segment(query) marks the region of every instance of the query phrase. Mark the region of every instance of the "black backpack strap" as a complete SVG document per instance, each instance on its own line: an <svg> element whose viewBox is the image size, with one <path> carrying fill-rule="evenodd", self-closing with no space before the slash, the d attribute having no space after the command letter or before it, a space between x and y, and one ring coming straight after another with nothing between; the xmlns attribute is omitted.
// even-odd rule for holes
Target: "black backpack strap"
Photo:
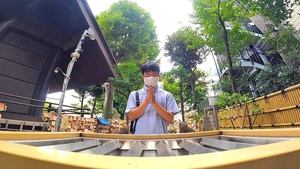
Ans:
<svg viewBox="0 0 300 169"><path fill-rule="evenodd" d="M138 117L137 119L131 122L130 129L130 131L133 135L135 133L136 125L137 125ZM135 92L136 100L136 107L138 107L140 105L139 92L137 91Z"/></svg>
<svg viewBox="0 0 300 169"><path fill-rule="evenodd" d="M139 96L139 92L137 91L135 92L136 98L136 106L138 107L140 104Z"/></svg>

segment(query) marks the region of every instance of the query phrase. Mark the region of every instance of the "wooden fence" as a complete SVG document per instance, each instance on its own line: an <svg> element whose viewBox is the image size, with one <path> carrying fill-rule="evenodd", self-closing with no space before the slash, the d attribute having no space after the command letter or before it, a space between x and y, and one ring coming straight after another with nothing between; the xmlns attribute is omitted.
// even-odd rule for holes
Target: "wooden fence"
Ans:
<svg viewBox="0 0 300 169"><path fill-rule="evenodd" d="M260 97L246 103L238 105L235 105L225 109L219 110L218 114L219 126L221 128L232 128L236 129L245 128L275 128L300 127L300 84L299 84L280 91Z"/></svg>

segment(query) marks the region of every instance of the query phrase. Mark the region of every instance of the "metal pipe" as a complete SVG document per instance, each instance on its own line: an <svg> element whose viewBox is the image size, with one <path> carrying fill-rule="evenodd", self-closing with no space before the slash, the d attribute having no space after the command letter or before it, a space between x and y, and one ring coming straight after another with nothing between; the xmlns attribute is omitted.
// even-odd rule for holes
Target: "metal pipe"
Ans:
<svg viewBox="0 0 300 169"><path fill-rule="evenodd" d="M66 90L67 89L70 78L70 76L72 72L73 67L75 63L80 56L80 54L82 51L82 45L85 41L87 37L88 38L92 40L96 40L95 39L94 35L93 30L89 29L84 31L74 52L72 53L71 54L71 58L72 58L68 65L67 70L67 71L65 74L64 82L63 83L61 95L60 99L59 104L55 126L55 131L58 132L60 128L61 121L62 111L63 104Z"/></svg>
<svg viewBox="0 0 300 169"><path fill-rule="evenodd" d="M65 95L65 92L67 88L70 77L74 64L80 56L79 52L75 50L75 52L71 54L72 59L69 64L67 68L67 72L65 77L64 80L61 95L60 99L59 104L58 110L57 117L55 125L55 131L58 132L60 128L61 120L62 109ZM80 41L81 43L81 40Z"/></svg>

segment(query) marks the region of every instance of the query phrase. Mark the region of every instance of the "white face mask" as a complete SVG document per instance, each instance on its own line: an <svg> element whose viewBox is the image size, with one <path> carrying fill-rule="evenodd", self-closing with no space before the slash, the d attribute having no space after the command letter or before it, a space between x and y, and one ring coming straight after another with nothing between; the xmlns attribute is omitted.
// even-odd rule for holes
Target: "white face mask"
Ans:
<svg viewBox="0 0 300 169"><path fill-rule="evenodd" d="M144 77L144 84L147 86L151 86L155 87L157 84L159 80L159 77L155 77L152 76L148 77Z"/></svg>

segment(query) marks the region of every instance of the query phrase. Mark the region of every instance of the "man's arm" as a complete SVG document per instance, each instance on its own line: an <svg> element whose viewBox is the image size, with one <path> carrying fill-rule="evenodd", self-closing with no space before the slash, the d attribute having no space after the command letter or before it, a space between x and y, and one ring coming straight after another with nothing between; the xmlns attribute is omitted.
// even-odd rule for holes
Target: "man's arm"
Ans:
<svg viewBox="0 0 300 169"><path fill-rule="evenodd" d="M128 112L128 119L132 121L133 121L143 115L144 111L148 104L148 100L146 98L145 101L139 106Z"/></svg>
<svg viewBox="0 0 300 169"><path fill-rule="evenodd" d="M148 93L147 97L148 96L146 100L152 104L154 108L158 113L161 117L169 123L171 123L173 121L174 117L173 113L168 111L155 100L154 89L153 87L149 87Z"/></svg>
<svg viewBox="0 0 300 169"><path fill-rule="evenodd" d="M173 113L169 112L163 107L158 103L157 102L153 102L152 104L154 108L158 113L161 117L169 123L170 123L174 120L174 116Z"/></svg>

